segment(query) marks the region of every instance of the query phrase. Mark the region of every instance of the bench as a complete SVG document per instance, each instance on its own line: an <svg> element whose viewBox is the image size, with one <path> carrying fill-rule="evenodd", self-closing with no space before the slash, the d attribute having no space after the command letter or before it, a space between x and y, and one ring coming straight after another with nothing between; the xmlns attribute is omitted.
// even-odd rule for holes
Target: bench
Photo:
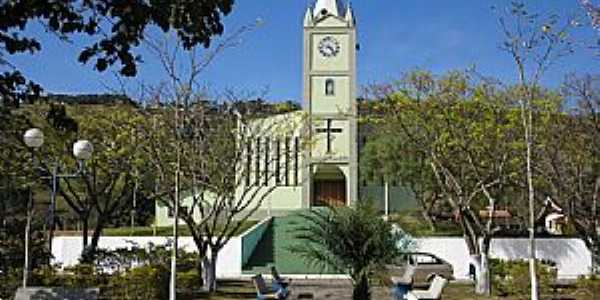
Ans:
<svg viewBox="0 0 600 300"><path fill-rule="evenodd" d="M447 285L448 281L444 278L440 276L435 276L431 283L431 284L427 290L414 290L410 291L407 295L407 300L436 300L441 299L442 292L445 286Z"/></svg>

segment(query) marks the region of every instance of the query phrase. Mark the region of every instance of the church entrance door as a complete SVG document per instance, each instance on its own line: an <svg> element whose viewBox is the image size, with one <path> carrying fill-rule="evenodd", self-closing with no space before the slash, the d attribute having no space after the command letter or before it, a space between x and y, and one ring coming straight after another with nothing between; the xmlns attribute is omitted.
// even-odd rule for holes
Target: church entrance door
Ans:
<svg viewBox="0 0 600 300"><path fill-rule="evenodd" d="M314 176L312 204L313 207L338 207L345 206L347 197L346 195L347 187L346 178L340 169L336 166L331 166L326 165L322 166L319 166Z"/></svg>

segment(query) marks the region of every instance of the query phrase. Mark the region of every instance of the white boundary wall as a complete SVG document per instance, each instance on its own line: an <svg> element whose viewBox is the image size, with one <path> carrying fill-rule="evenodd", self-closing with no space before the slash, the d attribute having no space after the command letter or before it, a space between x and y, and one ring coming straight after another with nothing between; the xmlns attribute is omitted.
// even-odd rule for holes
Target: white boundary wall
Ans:
<svg viewBox="0 0 600 300"><path fill-rule="evenodd" d="M537 252L538 259L548 259L557 263L559 278L575 278L579 276L589 274L591 266L591 256L584 243L579 239L537 239ZM468 279L468 268L470 259L466 245L463 238L455 237L441 238L415 238L417 246L416 251L432 253L453 265L455 278L461 280ZM217 276L221 278L237 278L242 277L242 240L240 235L232 238L219 253L217 265ZM54 257L54 263L59 263L65 266L71 266L77 264L82 248L82 237L56 237L53 242L52 253ZM493 239L490 253L492 258L509 259L526 259L528 255L528 239ZM101 237L99 244L99 248L110 249L122 248L131 246L131 241L145 248L150 242L157 245L166 244L170 238L166 237ZM178 240L180 246L188 251L196 251L191 237L182 237ZM298 278L318 277L319 275L298 276Z"/></svg>
<svg viewBox="0 0 600 300"><path fill-rule="evenodd" d="M553 261L557 263L558 273L558 278L575 278L582 275L589 275L591 266L591 255L589 251L582 240L578 239L560 238L552 239L536 239L536 254L538 259L545 259ZM417 251L431 253L449 262L454 268L454 275L456 279L463 280L469 278L468 272L470 259L467 247L463 238L441 238L416 238ZM523 259L527 259L529 254L529 243L527 239L523 238L503 238L501 239L493 239L490 252L490 257L508 260Z"/></svg>
<svg viewBox="0 0 600 300"><path fill-rule="evenodd" d="M242 248L241 237L233 237L219 252L216 269L218 278L237 277L241 276L242 264ZM83 247L81 237L55 237L52 245L53 263L61 264L63 267L77 264ZM167 237L101 237L99 241L99 248L110 250L131 247L132 242L143 248L152 243L156 245L163 245L168 243L171 238ZM178 240L180 248L190 252L197 252L192 237L180 237Z"/></svg>

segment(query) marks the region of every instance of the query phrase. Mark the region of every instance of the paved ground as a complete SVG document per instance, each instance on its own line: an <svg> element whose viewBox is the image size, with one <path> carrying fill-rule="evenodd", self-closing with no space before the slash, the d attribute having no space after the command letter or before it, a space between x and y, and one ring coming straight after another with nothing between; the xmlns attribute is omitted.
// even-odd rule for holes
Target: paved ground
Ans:
<svg viewBox="0 0 600 300"><path fill-rule="evenodd" d="M334 279L312 280L300 279L293 279L290 288L292 292L289 300L314 299L337 300L346 300L351 299L352 288L349 280ZM250 280L232 280L220 282L220 294L213 297L197 297L193 299L227 300L247 300L256 299L256 292ZM444 289L442 300L520 300L529 299L528 295L524 296L501 297L497 296L488 297L484 296L478 296L473 293L473 284L453 282ZM572 300L600 300L600 292L582 289L573 288L568 290L562 290L555 293L542 295L540 299L545 300L569 299ZM376 286L372 288L372 300L392 300L391 287ZM270 284L270 279L266 281Z"/></svg>
<svg viewBox="0 0 600 300"><path fill-rule="evenodd" d="M352 293L352 287L349 281L345 280L329 280L325 282L320 282L312 280L308 281L304 280L293 280L290 288L292 292L291 299L317 299L340 300L344 300L351 299ZM373 291L372 299L392 299L391 296L390 290L386 288L374 288Z"/></svg>

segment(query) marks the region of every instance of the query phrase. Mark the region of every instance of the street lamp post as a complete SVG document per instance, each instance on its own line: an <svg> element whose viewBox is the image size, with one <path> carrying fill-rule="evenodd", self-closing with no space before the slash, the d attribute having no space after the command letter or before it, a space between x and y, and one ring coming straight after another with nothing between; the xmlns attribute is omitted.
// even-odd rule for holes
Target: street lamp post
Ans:
<svg viewBox="0 0 600 300"><path fill-rule="evenodd" d="M57 164L55 164L52 170L51 178L52 182L51 203L49 211L49 219L50 223L48 235L48 243L49 251L52 251L52 242L54 237L56 204L56 197L58 190L58 183L59 179L76 178L81 177L84 173L84 161L89 160L93 153L93 144L86 140L79 140L73 144L73 154L78 162L78 169L73 173L68 173L60 174L59 169Z"/></svg>
<svg viewBox="0 0 600 300"><path fill-rule="evenodd" d="M31 225L31 218L33 207L33 200L31 186L29 189L26 212L26 219L24 249L24 258L23 275L22 284L24 288L27 287L27 283L29 267L29 245L30 237L29 237ZM26 145L35 151L37 149L42 146L44 140L44 136L42 131L36 128L26 131L23 137L23 140Z"/></svg>
<svg viewBox="0 0 600 300"><path fill-rule="evenodd" d="M56 201L56 197L58 189L58 180L62 178L76 178L82 176L84 169L84 161L90 159L93 153L93 147L92 143L86 140L79 140L73 144L73 155L78 161L78 169L75 173L67 174L59 174L58 164L55 164L52 169L50 178L52 182L51 201L49 212L49 219L50 223L48 237L48 250L52 252L52 242L54 233ZM33 209L33 198L30 191L27 212L27 220L25 236L25 260L23 274L23 287L26 287L29 267L29 235L31 224L31 212ZM36 128L33 128L26 131L23 137L24 143L30 148L35 150L41 147L44 142L44 136L42 131ZM47 176L42 178L48 179Z"/></svg>

